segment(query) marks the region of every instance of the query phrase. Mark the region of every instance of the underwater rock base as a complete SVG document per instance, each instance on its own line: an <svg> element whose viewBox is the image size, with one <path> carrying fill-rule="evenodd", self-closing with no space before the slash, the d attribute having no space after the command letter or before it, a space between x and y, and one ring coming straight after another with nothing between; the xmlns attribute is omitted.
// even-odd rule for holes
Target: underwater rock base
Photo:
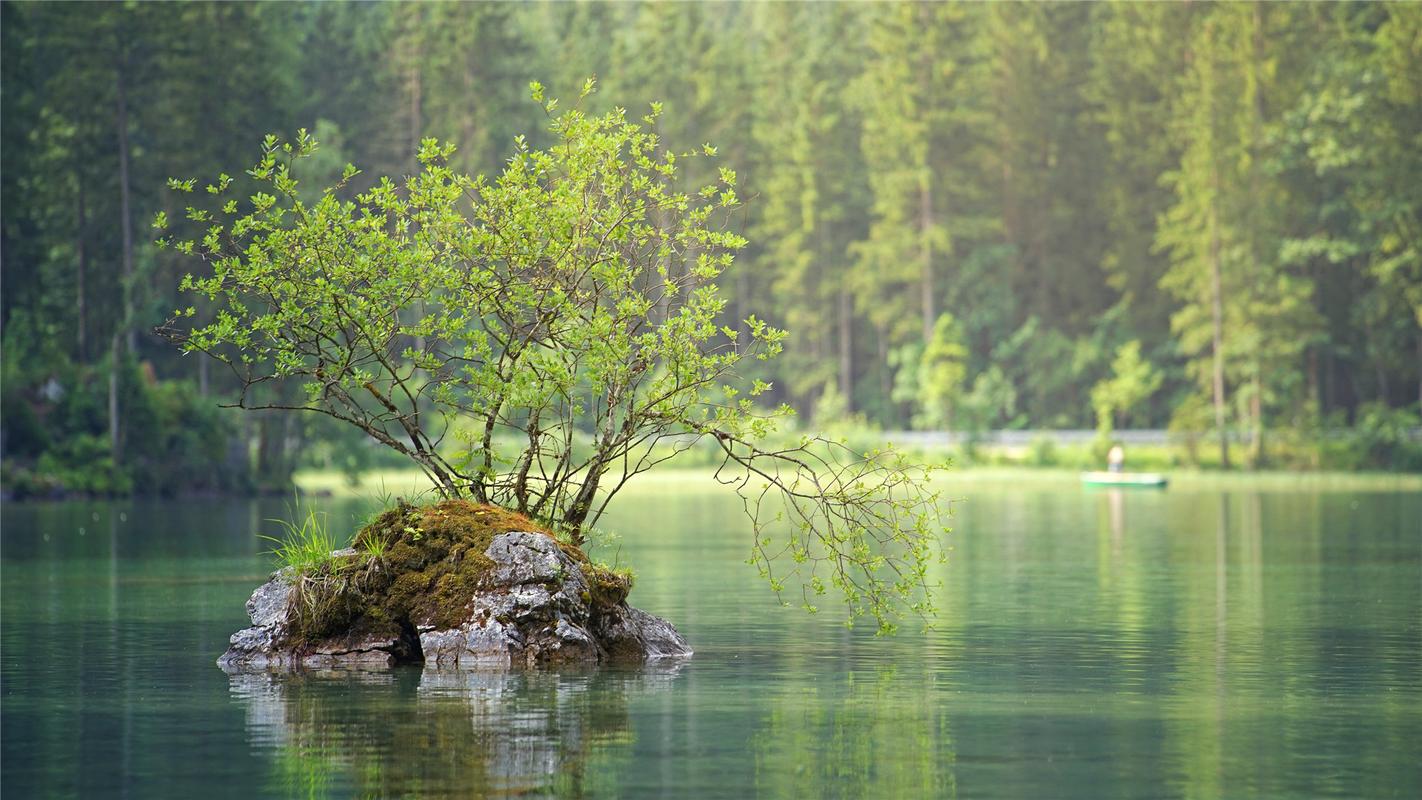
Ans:
<svg viewBox="0 0 1422 800"><path fill-rule="evenodd" d="M497 531L528 520L502 510L461 501L446 501L423 509L403 506L380 517L357 536L354 548L334 553L325 570L300 576L285 568L255 590L246 606L253 625L235 633L217 664L230 672L251 669L369 667L421 664L442 669L475 669L558 664L625 663L692 655L686 641L669 622L626 604L630 580L592 565L581 552L538 530Z"/></svg>

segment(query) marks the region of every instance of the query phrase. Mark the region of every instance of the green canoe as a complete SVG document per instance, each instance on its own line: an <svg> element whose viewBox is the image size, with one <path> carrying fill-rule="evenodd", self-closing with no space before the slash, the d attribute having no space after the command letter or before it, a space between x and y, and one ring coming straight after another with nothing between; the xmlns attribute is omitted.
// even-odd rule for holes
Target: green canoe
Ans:
<svg viewBox="0 0 1422 800"><path fill-rule="evenodd" d="M1169 480L1163 475L1156 473L1134 473L1120 472L1094 471L1082 473L1082 480L1085 485L1094 486L1145 487L1154 488L1165 487Z"/></svg>

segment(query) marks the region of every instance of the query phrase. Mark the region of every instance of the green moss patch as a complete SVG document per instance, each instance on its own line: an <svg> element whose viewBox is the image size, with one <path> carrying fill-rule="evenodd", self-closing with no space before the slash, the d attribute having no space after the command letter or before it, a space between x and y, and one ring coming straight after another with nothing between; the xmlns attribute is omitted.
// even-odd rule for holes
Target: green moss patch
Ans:
<svg viewBox="0 0 1422 800"><path fill-rule="evenodd" d="M484 553L497 535L516 531L542 533L556 539L548 529L525 516L505 509L463 500L446 500L420 507L403 503L382 513L357 533L353 543L355 554L334 558L327 564L298 577L299 595L288 620L293 642L300 644L351 632L396 636L427 624L441 629L455 627L467 619L472 598L495 565ZM560 541L560 548L582 568L590 584L589 602L614 605L625 599L632 586L631 574L594 564L580 548Z"/></svg>
<svg viewBox="0 0 1422 800"><path fill-rule="evenodd" d="M626 599L633 585L633 576L629 570L616 570L601 564L583 563L583 570L590 586L591 596L589 601L608 606L614 606Z"/></svg>

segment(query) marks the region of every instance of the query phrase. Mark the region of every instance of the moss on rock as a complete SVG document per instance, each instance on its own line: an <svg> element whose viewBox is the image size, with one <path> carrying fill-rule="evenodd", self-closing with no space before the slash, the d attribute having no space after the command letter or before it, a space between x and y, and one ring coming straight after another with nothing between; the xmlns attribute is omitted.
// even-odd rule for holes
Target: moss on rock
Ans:
<svg viewBox="0 0 1422 800"><path fill-rule="evenodd" d="M508 509L455 499L417 507L403 502L379 515L355 535L352 552L334 558L322 568L297 578L299 593L288 618L289 639L294 643L311 642L349 630L388 636L426 627L441 629L456 627L468 617L472 600L495 565L485 554L495 537L510 532L540 533L556 540L549 528ZM624 601L631 588L631 574L594 564L580 548L561 541L558 546L583 569L591 589L588 601L610 606Z"/></svg>
<svg viewBox="0 0 1422 800"><path fill-rule="evenodd" d="M633 576L629 570L616 570L601 564L586 563L583 568L591 590L590 601L606 606L613 606L626 600L633 585Z"/></svg>

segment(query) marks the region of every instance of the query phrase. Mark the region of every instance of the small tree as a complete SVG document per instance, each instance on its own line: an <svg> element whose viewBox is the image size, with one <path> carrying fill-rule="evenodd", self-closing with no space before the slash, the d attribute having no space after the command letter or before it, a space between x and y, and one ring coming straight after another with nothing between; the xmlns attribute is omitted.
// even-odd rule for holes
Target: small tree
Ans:
<svg viewBox="0 0 1422 800"><path fill-rule="evenodd" d="M1097 416L1098 449L1108 442L1119 417L1127 414L1146 400L1160 388L1163 378L1150 362L1140 355L1140 341L1132 340L1119 348L1112 364L1113 375L1097 383L1091 390L1091 400Z"/></svg>
<svg viewBox="0 0 1422 800"><path fill-rule="evenodd" d="M915 416L915 422L925 429L950 429L954 427L956 407L961 400L962 386L966 376L968 354L959 325L951 314L945 313L937 317L931 338L923 348L918 358L915 389L918 412Z"/></svg>
<svg viewBox="0 0 1422 800"><path fill-rule="evenodd" d="M234 407L318 412L350 424L417 463L441 495L494 503L541 518L578 542L628 480L704 440L715 442L724 458L716 477L740 491L754 527L753 561L778 594L798 577L807 609L830 585L842 591L853 619L868 614L886 631L904 610L928 610L927 568L940 555L936 503L924 470L891 453L856 454L842 444L808 437L784 448L761 445L791 409L763 410L756 401L771 387L741 369L777 355L786 334L751 315L738 329L722 320L725 302L714 283L746 242L724 226L738 204L735 172L722 167L716 182L691 193L676 190L679 161L716 155L708 144L695 154L666 150L653 131L659 106L637 123L620 109L598 117L575 109L559 115L536 83L532 94L547 110L554 144L540 151L520 137L505 170L494 179L458 174L447 165L454 148L427 139L418 156L423 170L399 185L387 178L352 199L342 199L355 168L309 203L293 175L293 163L316 152L316 142L303 131L288 144L269 136L251 177L259 186L246 205L228 197L234 182L225 175L206 188L217 208L188 207L187 218L206 228L200 238L159 241L210 263L211 276L185 278L182 286L211 300L219 310L210 322L182 324L190 308L163 329L187 351L204 353L231 367L241 385ZM300 383L303 402L282 401L281 385ZM194 181L173 181L176 190L194 192Z"/></svg>

